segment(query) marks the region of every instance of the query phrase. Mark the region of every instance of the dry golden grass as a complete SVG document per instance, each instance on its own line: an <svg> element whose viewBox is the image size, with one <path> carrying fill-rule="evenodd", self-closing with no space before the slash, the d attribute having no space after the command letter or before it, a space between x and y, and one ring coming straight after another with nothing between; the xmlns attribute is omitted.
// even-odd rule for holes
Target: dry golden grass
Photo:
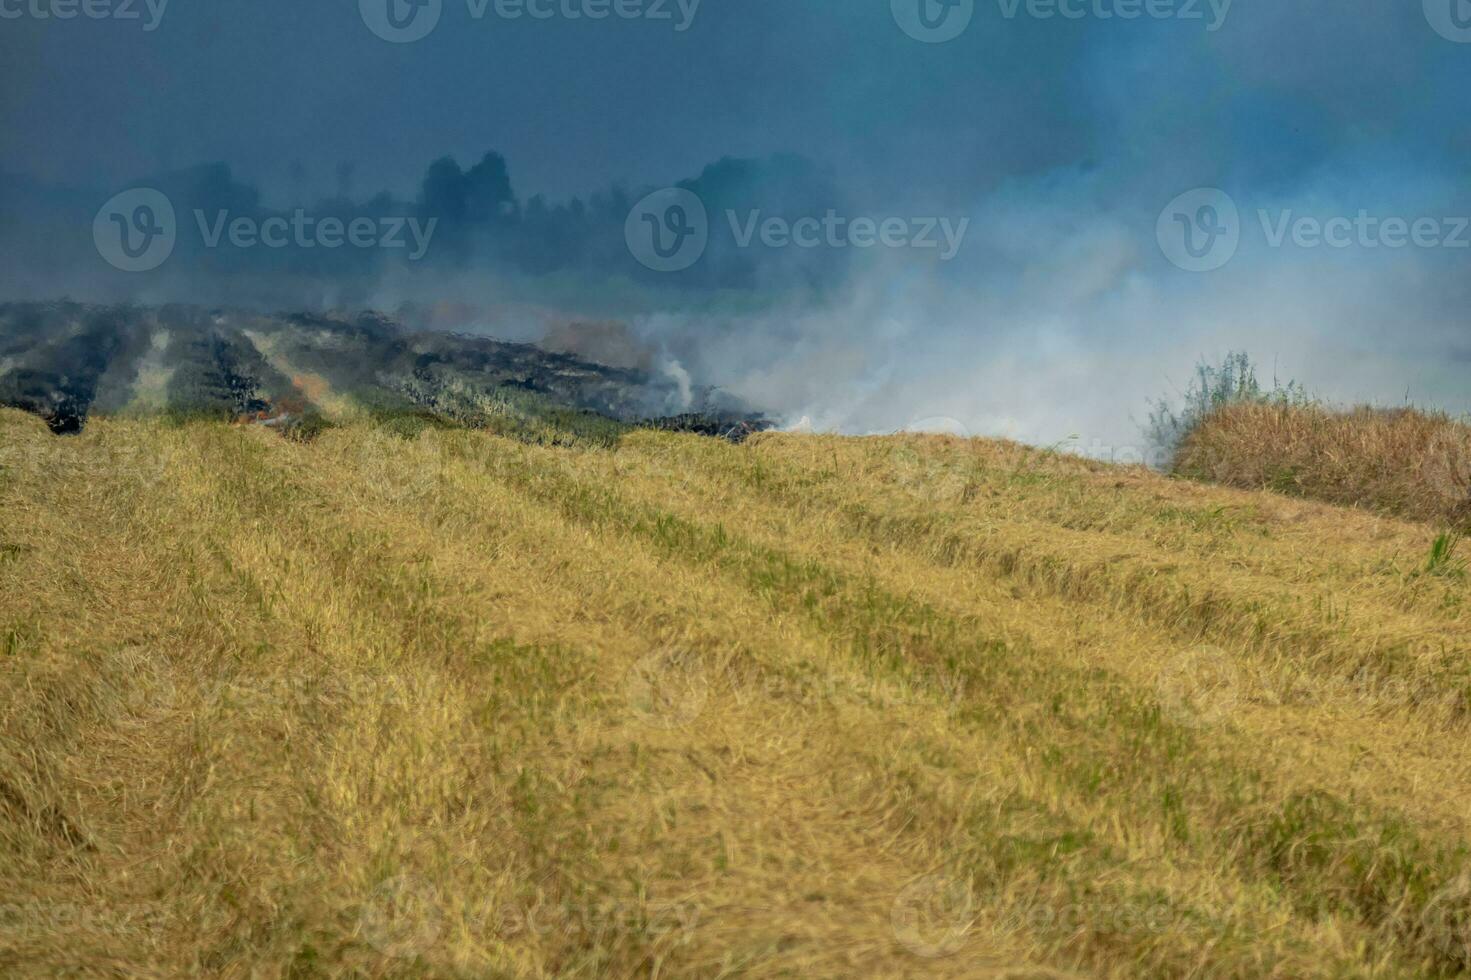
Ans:
<svg viewBox="0 0 1471 980"><path fill-rule="evenodd" d="M79 438L54 439L37 419L0 410L0 975L474 977L1410 977L1461 974L1471 965L1471 764L1464 751L1471 704L1471 585L1452 563L1425 571L1434 529L1281 496L1187 483L1003 444L938 437L858 439L764 435L741 447L685 436L635 432L611 448L536 446L480 432L429 428L410 438L362 418L296 443L259 427L97 420Z"/></svg>
<svg viewBox="0 0 1471 980"><path fill-rule="evenodd" d="M1471 424L1441 415L1409 409L1387 410L1364 408L1341 412L1315 406L1242 403L1213 411L1186 438L1176 459L1175 472L1183 476L1250 489L1269 489L1344 505L1372 509L1393 516L1471 529Z"/></svg>

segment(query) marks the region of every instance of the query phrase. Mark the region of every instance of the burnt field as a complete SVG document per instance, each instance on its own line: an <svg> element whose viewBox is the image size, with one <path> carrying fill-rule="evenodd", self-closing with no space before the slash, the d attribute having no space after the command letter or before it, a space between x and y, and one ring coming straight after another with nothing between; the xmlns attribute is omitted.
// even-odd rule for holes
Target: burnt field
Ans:
<svg viewBox="0 0 1471 980"><path fill-rule="evenodd" d="M264 314L186 306L106 306L59 302L0 305L0 404L40 415L56 434L80 432L90 416L160 414L293 425L360 414L417 416L479 428L492 415L502 422L573 427L645 425L740 439L767 426L760 416L714 389L683 390L672 381L641 370L606 366L529 345L449 333L414 330L381 313Z"/></svg>

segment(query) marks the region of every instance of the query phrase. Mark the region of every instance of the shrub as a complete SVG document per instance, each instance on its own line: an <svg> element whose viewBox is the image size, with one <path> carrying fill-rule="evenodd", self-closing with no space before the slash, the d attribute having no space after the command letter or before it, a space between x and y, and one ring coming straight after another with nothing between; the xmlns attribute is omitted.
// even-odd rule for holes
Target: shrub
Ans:
<svg viewBox="0 0 1471 980"><path fill-rule="evenodd" d="M1358 408L1339 412L1319 405L1238 403L1214 410L1190 430L1175 455L1172 472L1185 477L1251 489L1264 489L1374 510L1393 516L1463 528L1471 527L1471 426L1443 414L1407 409Z"/></svg>
<svg viewBox="0 0 1471 980"><path fill-rule="evenodd" d="M1201 362L1178 410L1165 400L1156 402L1145 431L1150 440L1169 451L1171 472L1178 476L1248 489L1265 489L1462 529L1471 528L1471 425L1443 414L1407 408L1385 409L1365 406L1341 411L1317 402L1295 381L1262 386L1248 354L1233 351L1218 367Z"/></svg>
<svg viewBox="0 0 1471 980"><path fill-rule="evenodd" d="M1152 409L1145 431L1152 444L1173 455L1192 431L1214 412L1233 404L1272 404L1290 406L1307 406L1312 402L1301 385L1293 381L1283 384L1274 379L1271 389L1263 389L1257 377L1255 368L1246 352L1229 352L1218 368L1202 360L1197 366L1195 375L1184 393L1184 404L1177 412L1167 400L1158 400Z"/></svg>

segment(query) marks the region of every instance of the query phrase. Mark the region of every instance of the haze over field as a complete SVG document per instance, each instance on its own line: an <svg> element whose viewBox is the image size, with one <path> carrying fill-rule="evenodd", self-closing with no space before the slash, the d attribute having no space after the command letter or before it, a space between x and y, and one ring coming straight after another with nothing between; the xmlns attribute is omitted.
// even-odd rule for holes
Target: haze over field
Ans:
<svg viewBox="0 0 1471 980"><path fill-rule="evenodd" d="M1433 3L1328 2L1151 5L1169 15L1124 19L1122 3L1063 4L1072 17L1035 4L961 4L971 20L952 41L925 44L902 3L763 2L637 5L639 16L567 17L568 3L511 20L482 5L443 3L427 37L395 44L374 33L372 4L264 1L245 6L170 5L137 21L18 17L0 33L0 236L7 254L0 294L13 299L175 300L279 309L439 307L434 324L533 340L566 320L623 322L640 356L731 391L783 420L851 432L890 431L933 416L1050 445L1075 434L1085 452L1134 445L1146 398L1183 384L1196 357L1244 348L1327 398L1471 408L1465 230L1471 49ZM371 215L438 219L422 258L406 248L206 246L219 215L289 215L299 206L314 218ZM177 208L179 242L170 260L151 272L120 273L97 256L92 219L111 196L139 184L164 190ZM645 192L680 182L708 208L710 244L697 264L678 272L652 272L629 254L624 221ZM1222 268L1190 273L1163 254L1156 227L1177 194L1219 187L1238 210L1238 247ZM754 217L823 218L831 210L847 220L901 218L909 235L899 247L739 243ZM926 221L963 228L955 247L913 247ZM1295 226L1302 219L1355 224L1340 247ZM1384 233L1384 222L1435 221L1435 236Z"/></svg>
<svg viewBox="0 0 1471 980"><path fill-rule="evenodd" d="M0 0L0 976L834 980L1420 980L1471 972L1471 0Z"/></svg>

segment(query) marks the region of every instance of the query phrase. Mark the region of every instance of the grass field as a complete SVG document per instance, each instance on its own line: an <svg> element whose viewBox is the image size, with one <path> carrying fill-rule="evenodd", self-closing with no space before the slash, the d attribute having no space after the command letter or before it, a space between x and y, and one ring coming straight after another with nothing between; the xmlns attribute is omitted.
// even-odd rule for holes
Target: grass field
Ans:
<svg viewBox="0 0 1471 980"><path fill-rule="evenodd" d="M33 416L0 410L0 975L447 977L1419 977L1471 970L1471 582L1455 549L1430 558L1439 529L1261 492L1214 488L1004 444L939 437L864 439L764 434L743 445L651 431L556 447L462 429L350 421L296 442L258 426L94 419L80 436L58 440Z"/></svg>

